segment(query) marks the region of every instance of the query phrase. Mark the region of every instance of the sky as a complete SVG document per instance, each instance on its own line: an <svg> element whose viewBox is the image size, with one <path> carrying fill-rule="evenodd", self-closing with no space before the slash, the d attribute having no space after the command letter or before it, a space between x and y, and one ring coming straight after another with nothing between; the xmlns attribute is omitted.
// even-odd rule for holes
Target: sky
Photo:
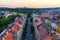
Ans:
<svg viewBox="0 0 60 40"><path fill-rule="evenodd" d="M22 7L35 8L42 8L55 7L60 7L60 0L0 0L0 7L13 7L11 8L16 7Z"/></svg>

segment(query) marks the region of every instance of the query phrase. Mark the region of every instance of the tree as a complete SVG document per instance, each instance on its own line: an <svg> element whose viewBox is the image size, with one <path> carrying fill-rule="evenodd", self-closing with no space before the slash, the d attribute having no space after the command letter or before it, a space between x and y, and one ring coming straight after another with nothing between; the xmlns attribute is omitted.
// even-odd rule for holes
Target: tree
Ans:
<svg viewBox="0 0 60 40"><path fill-rule="evenodd" d="M0 32L6 28L8 24L13 23L15 19L16 16L15 15L11 15L9 16L7 17L9 18L3 17L0 19Z"/></svg>
<svg viewBox="0 0 60 40"><path fill-rule="evenodd" d="M39 14L41 14L41 10L36 9L38 10L35 11Z"/></svg>

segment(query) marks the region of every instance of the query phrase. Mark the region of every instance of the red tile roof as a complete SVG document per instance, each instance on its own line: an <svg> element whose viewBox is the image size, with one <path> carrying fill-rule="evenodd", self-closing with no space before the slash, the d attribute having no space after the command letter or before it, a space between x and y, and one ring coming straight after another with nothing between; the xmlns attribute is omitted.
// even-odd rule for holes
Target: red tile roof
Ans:
<svg viewBox="0 0 60 40"><path fill-rule="evenodd" d="M19 21L18 21L14 24L10 30L8 28L5 33L6 35L5 34L2 38L4 38L4 40L15 40L14 36L12 36L13 34L18 32L20 28L21 27L22 27L24 20L23 18L20 18ZM1 40L1 38L0 39Z"/></svg>
<svg viewBox="0 0 60 40"><path fill-rule="evenodd" d="M39 22L37 19L33 22Z"/></svg>
<svg viewBox="0 0 60 40"><path fill-rule="evenodd" d="M48 37L45 38L45 40L52 40L52 38L49 34Z"/></svg>
<svg viewBox="0 0 60 40"><path fill-rule="evenodd" d="M24 23L20 20L19 23L20 24Z"/></svg>
<svg viewBox="0 0 60 40"><path fill-rule="evenodd" d="M16 25L15 25L11 28L12 32L17 33L19 31Z"/></svg>
<svg viewBox="0 0 60 40"><path fill-rule="evenodd" d="M25 21L23 20L25 19L21 18L22 21Z"/></svg>
<svg viewBox="0 0 60 40"><path fill-rule="evenodd" d="M2 37L0 37L0 40L2 40Z"/></svg>
<svg viewBox="0 0 60 40"><path fill-rule="evenodd" d="M14 34L10 31L8 31L8 35L12 35Z"/></svg>
<svg viewBox="0 0 60 40"><path fill-rule="evenodd" d="M60 15L56 17L58 18L59 19L60 19Z"/></svg>
<svg viewBox="0 0 60 40"><path fill-rule="evenodd" d="M4 38L4 40L15 40L15 38L14 37L10 35L6 35Z"/></svg>

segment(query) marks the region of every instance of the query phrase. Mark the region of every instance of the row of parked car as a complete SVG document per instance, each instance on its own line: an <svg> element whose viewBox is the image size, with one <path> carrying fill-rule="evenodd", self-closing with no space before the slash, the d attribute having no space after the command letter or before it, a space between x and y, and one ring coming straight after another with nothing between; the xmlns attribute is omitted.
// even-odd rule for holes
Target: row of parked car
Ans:
<svg viewBox="0 0 60 40"><path fill-rule="evenodd" d="M21 40L21 38L20 38L22 35L23 29L26 19L27 16L25 14L25 17L16 17L15 22L14 20L14 24L13 22L11 27L11 25L7 27L5 32L0 36L0 40Z"/></svg>

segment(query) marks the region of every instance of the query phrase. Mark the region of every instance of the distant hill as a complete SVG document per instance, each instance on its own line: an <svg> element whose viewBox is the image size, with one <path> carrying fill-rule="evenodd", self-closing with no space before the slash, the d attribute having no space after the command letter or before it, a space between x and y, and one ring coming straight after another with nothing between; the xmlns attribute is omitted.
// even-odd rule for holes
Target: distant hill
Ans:
<svg viewBox="0 0 60 40"><path fill-rule="evenodd" d="M39 8L42 10L59 10L60 8L60 7L57 7L53 8Z"/></svg>
<svg viewBox="0 0 60 40"><path fill-rule="evenodd" d="M5 11L13 11L24 10L60 10L60 7L48 8L12 8L4 7L0 7L0 10Z"/></svg>

